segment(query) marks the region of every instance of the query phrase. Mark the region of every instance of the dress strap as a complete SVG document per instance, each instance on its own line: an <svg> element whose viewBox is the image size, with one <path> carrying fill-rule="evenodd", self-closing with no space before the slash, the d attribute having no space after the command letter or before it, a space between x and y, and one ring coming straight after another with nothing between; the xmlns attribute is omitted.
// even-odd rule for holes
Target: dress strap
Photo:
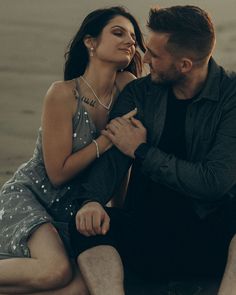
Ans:
<svg viewBox="0 0 236 295"><path fill-rule="evenodd" d="M78 78L74 78L75 84L74 93L77 99L79 99L79 85Z"/></svg>
<svg viewBox="0 0 236 295"><path fill-rule="evenodd" d="M75 97L77 100L77 106L76 113L80 112L81 106L82 108L82 103L79 91L79 85L78 78L74 78L75 84L75 88L73 90Z"/></svg>

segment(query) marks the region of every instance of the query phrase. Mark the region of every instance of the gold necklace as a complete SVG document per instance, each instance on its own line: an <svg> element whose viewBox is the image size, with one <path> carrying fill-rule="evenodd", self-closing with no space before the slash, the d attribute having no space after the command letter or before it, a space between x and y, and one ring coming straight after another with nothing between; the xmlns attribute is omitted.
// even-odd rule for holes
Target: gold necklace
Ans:
<svg viewBox="0 0 236 295"><path fill-rule="evenodd" d="M86 79L82 76L80 76L83 81L90 89L96 98L99 104L105 108L106 110L110 110L113 100L113 92L111 95L110 101L108 105L105 105L100 99L97 95L92 87Z"/></svg>

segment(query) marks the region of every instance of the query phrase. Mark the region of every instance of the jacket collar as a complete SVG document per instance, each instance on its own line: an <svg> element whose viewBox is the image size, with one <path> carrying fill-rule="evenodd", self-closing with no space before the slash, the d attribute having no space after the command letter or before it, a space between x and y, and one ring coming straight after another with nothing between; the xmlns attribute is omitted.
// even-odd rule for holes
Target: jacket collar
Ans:
<svg viewBox="0 0 236 295"><path fill-rule="evenodd" d="M195 102L200 100L203 99L208 99L214 101L218 101L220 97L219 98L220 92L220 84L222 69L215 61L211 56L208 67L208 73L206 81L204 86L198 97L195 101ZM161 88L165 93L168 88L166 88L166 85L158 84L154 82L152 82L150 73L148 74L145 79L146 80L148 81L149 89L148 93L149 95L153 95L160 92Z"/></svg>
<svg viewBox="0 0 236 295"><path fill-rule="evenodd" d="M203 88L199 95L199 97L195 100L197 101L204 98L204 99L208 99L213 101L217 101L219 100L220 90L220 84L222 68L215 62L213 58L211 58L209 62L207 79Z"/></svg>

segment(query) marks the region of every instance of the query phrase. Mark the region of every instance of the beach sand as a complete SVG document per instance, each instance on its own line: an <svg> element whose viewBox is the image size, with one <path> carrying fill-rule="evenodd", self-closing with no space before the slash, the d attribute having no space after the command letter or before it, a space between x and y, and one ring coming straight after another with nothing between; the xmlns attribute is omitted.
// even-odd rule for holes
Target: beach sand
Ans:
<svg viewBox="0 0 236 295"><path fill-rule="evenodd" d="M157 3L166 6L176 4L196 4L209 11L216 25L217 37L216 51L214 56L219 63L231 70L236 70L236 38L235 1L231 0L219 1L172 1L101 1L85 0L72 0L68 1L58 0L24 0L18 1L0 0L0 34L1 38L0 55L0 185L10 178L18 166L29 159L33 152L38 129L40 125L40 118L43 98L48 88L53 81L63 79L63 56L67 44L77 30L79 24L85 15L94 8L118 4L125 5L137 18L144 30L149 8ZM149 295L156 294L149 290Z"/></svg>
<svg viewBox="0 0 236 295"><path fill-rule="evenodd" d="M33 0L26 0L16 1L0 0L0 34L1 38L0 55L0 185L6 181L20 164L28 160L32 155L39 125L43 98L48 88L53 81L63 79L63 56L67 44L77 30L78 25L86 14L94 8L118 4L125 5L136 16L144 31L149 8L156 3L167 6L178 3L175 1L136 1L134 6L131 1L96 1L96 5L93 0L70 0L66 6L64 0ZM200 5L209 11L216 24L217 34L216 60L228 68L236 70L236 58L235 54L236 44L236 22L234 18L234 1L227 0L223 1L208 1L206 5L205 1L191 1L192 4ZM189 4L189 1L178 1L179 4Z"/></svg>

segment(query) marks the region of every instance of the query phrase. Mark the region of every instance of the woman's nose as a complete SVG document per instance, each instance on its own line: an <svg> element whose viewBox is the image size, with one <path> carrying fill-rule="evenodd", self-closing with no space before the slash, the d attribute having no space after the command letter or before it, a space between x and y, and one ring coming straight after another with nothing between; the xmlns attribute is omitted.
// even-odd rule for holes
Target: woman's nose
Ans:
<svg viewBox="0 0 236 295"><path fill-rule="evenodd" d="M129 35L128 35L126 39L126 43L131 45L135 45L136 41L133 36Z"/></svg>

